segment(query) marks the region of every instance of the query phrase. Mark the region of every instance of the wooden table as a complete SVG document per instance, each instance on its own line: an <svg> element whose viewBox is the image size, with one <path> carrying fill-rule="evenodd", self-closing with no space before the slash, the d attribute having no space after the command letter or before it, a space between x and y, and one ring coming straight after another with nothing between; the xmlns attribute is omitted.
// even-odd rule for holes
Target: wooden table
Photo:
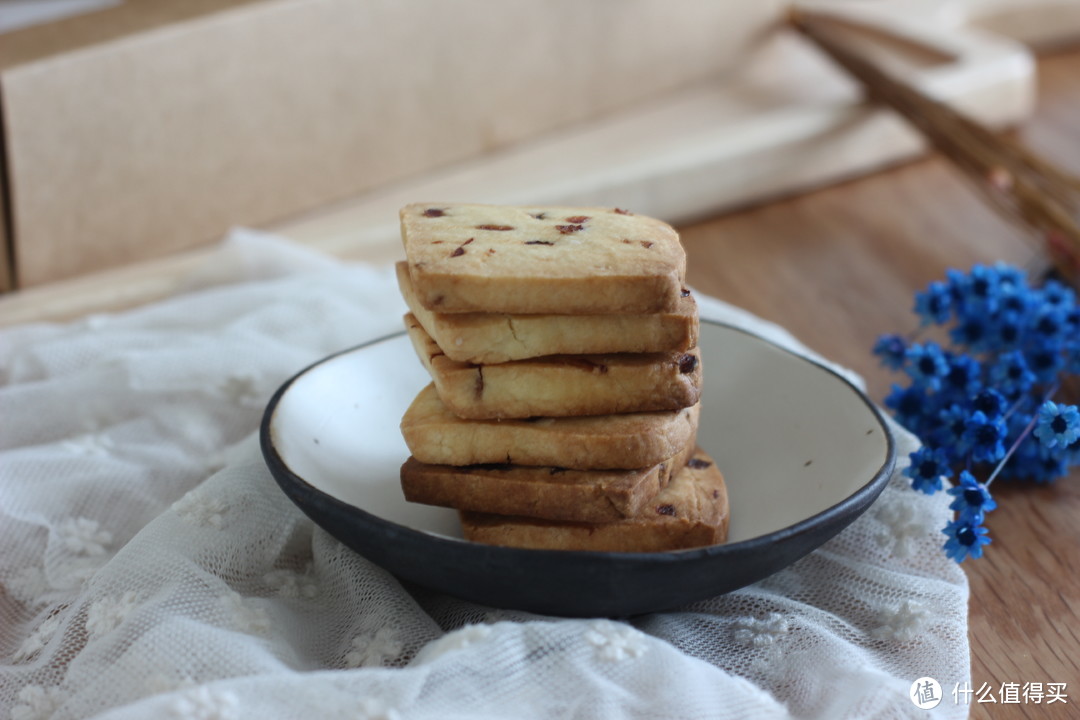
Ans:
<svg viewBox="0 0 1080 720"><path fill-rule="evenodd" d="M696 287L782 325L819 352L863 374L872 398L880 402L898 377L878 366L869 349L880 332L909 332L917 323L911 311L914 291L943 276L945 270L1002 260L1024 266L1039 265L1037 246L1016 229L997 218L959 175L940 158L931 158L861 180L705 222L682 230L689 258L689 281ZM972 705L972 717L1080 717L1080 472L1049 487L994 484L999 507L987 517L993 543L982 560L964 562L971 588L970 625L973 688L986 681L996 693L1004 682L1068 682L1069 705ZM1040 60L1040 101L1035 118L1023 127L1021 137L1031 146L1080 175L1080 51Z"/></svg>
<svg viewBox="0 0 1080 720"><path fill-rule="evenodd" d="M931 158L847 184L718 218L682 229L689 256L689 280L696 287L785 326L811 347L864 375L872 397L880 402L894 377L879 368L869 351L878 333L910 330L916 321L910 311L914 291L943 276L945 269L1001 260L1027 266L1038 260L1038 248L1018 231L997 218L942 160ZM973 717L1080 717L1080 493L1080 477L1075 474L1047 488L994 486L1000 506L987 520L994 542L984 559L963 563L971 582L970 626L973 688L987 682L996 692L1003 682L1068 682L1069 705L972 705ZM24 319L55 319L152 300L175 289L175 279L200 261L197 253L143 268L136 267L33 290L0 301L0 325ZM1022 129L1022 138L1066 167L1080 173L1080 51L1040 60L1040 103L1036 117Z"/></svg>

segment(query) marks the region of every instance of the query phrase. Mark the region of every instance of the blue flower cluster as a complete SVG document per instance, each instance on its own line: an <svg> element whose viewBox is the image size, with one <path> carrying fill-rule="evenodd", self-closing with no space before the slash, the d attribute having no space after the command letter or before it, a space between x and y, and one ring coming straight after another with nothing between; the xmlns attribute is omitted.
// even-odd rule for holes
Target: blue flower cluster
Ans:
<svg viewBox="0 0 1080 720"><path fill-rule="evenodd" d="M895 384L885 402L899 422L921 438L924 447L911 455L911 464L905 471L915 489L931 494L941 489L943 480L960 470L956 486L949 490L957 517L944 528L946 554L958 562L982 555L982 547L990 542L984 523L985 513L997 506L987 488L997 476L1048 483L1068 472L1069 467L1080 463L1080 410L1051 400L1065 375L1080 374L1080 307L1073 289L1052 279L1038 287L1029 285L1023 271L1001 263L991 266L976 265L967 273L950 269L944 282L933 282L915 297L915 309L922 326L913 338L883 334L873 348L885 366L904 373L910 381L905 385ZM936 341L916 341L929 326L940 326L946 347ZM990 471L986 483L979 482L971 470L982 466Z"/></svg>

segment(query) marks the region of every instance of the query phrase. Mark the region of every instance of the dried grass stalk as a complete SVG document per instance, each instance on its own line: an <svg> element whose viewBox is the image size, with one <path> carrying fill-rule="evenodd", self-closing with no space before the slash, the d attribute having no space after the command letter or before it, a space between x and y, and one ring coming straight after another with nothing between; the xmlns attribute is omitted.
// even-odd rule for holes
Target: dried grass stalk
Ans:
<svg viewBox="0 0 1080 720"><path fill-rule="evenodd" d="M920 131L937 150L972 179L981 192L1004 217L1039 235L1049 258L1061 275L1075 286L1080 284L1080 181L1018 143L995 134L983 126L890 75L845 43L841 26L824 17L798 12L791 15L791 23L862 84L869 98L898 112Z"/></svg>

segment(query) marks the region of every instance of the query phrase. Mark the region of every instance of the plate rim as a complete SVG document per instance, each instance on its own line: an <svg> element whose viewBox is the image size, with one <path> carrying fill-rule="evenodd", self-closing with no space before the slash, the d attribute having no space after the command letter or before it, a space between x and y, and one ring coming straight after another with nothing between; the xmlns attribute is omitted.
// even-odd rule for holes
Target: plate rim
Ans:
<svg viewBox="0 0 1080 720"><path fill-rule="evenodd" d="M691 562L704 558L741 554L781 541L790 541L844 515L853 506L864 504L868 508L882 492L895 467L896 441L882 412L864 392L841 373L821 360L796 352L745 328L727 322L702 317L699 322L737 332L812 365L832 376L864 403L885 436L886 449L884 462L867 481L852 493L824 510L778 530L736 542L677 550L654 552L620 552L534 549L488 545L420 530L399 524L344 501L316 487L295 473L278 453L273 438L273 420L283 397L298 380L320 366L338 358L405 335L405 330L393 332L333 353L313 362L294 374L277 389L266 406L260 424L260 446L264 461L279 486L292 503L298 504L285 484L289 482L322 501L348 508L360 514L360 518L397 535L403 534L417 541L432 542L462 551L533 559L546 557L585 562Z"/></svg>

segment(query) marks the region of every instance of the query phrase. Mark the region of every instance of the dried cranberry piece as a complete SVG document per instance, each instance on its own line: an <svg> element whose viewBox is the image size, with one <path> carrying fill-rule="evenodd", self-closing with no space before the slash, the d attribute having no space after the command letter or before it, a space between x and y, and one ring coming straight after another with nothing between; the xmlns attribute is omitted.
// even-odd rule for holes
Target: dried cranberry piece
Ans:
<svg viewBox="0 0 1080 720"><path fill-rule="evenodd" d="M473 242L475 238L470 238L464 242L451 253L449 257L457 257L465 254L464 248L468 245Z"/></svg>
<svg viewBox="0 0 1080 720"><path fill-rule="evenodd" d="M676 514L675 507L670 504L664 504L666 505L661 505L656 508L656 512L662 515L673 516Z"/></svg>
<svg viewBox="0 0 1080 720"><path fill-rule="evenodd" d="M510 231L514 229L514 226L503 225L485 224L476 226L476 229L486 230L493 231Z"/></svg>
<svg viewBox="0 0 1080 720"><path fill-rule="evenodd" d="M641 241L641 245L646 249L647 249L651 248L654 244L652 241Z"/></svg>
<svg viewBox="0 0 1080 720"><path fill-rule="evenodd" d="M566 218L566 222L574 224L581 224L589 220L591 218L588 216L574 216Z"/></svg>
<svg viewBox="0 0 1080 720"><path fill-rule="evenodd" d="M697 366L698 362L698 359L696 355L686 354L682 356L679 362L679 373L686 374L693 372Z"/></svg>
<svg viewBox="0 0 1080 720"><path fill-rule="evenodd" d="M575 232L579 231L583 229L583 225L579 224L572 224L568 225L556 225L555 228L562 234L571 234Z"/></svg>
<svg viewBox="0 0 1080 720"><path fill-rule="evenodd" d="M435 208L429 208L423 211L423 216L431 218L444 216L446 214L443 209Z"/></svg>
<svg viewBox="0 0 1080 720"><path fill-rule="evenodd" d="M614 213L622 215L633 215L633 213L627 210L619 208L615 208Z"/></svg>

